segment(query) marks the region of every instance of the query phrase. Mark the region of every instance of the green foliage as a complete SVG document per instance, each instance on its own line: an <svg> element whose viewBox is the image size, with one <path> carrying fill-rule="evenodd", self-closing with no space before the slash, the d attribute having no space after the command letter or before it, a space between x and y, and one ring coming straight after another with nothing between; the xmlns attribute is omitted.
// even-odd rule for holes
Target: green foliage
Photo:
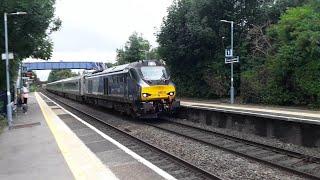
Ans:
<svg viewBox="0 0 320 180"><path fill-rule="evenodd" d="M234 77L236 92L246 102L259 102L275 104L319 104L320 78L319 60L319 13L319 0L258 0L247 0L243 1L237 0L180 0L174 2L168 11L168 15L164 21L158 34L159 54L166 62L170 69L173 78L178 88L178 92L183 96L220 98L229 96L230 66L224 64L224 50L230 43L230 25L221 23L221 19L231 20L235 22L234 34L235 54L240 56L240 64L235 64ZM305 3L313 3L307 7Z"/></svg>
<svg viewBox="0 0 320 180"><path fill-rule="evenodd" d="M11 79L15 79L13 78L16 77L17 69L22 59L30 57L44 59L49 59L51 56L53 45L49 35L53 32L58 30L61 24L61 20L54 18L54 9L55 0L0 0L0 14L3 15L5 11L8 13L20 11L24 11L28 13L28 15L14 16L8 16L8 25L9 47L9 52L14 52L15 60L10 61L10 69ZM5 89L5 64L2 60L0 63L0 90ZM1 52L4 52L5 47L4 36L1 36L0 45ZM1 19L0 34L3 35L4 33L4 23Z"/></svg>
<svg viewBox="0 0 320 180"><path fill-rule="evenodd" d="M311 104L315 103L320 105L320 64L319 60L320 54L320 13L311 6L307 5L302 7L294 8L287 10L285 14L281 18L278 24L269 29L269 34L273 41L274 46L273 53L274 51L273 61L269 62L272 72L275 76L272 82L272 87L281 89L279 93L281 97L284 93L289 98L283 99L282 104Z"/></svg>
<svg viewBox="0 0 320 180"><path fill-rule="evenodd" d="M124 49L123 48L119 49L117 49L117 58L116 60L119 65L128 63L133 62L140 61L138 60L146 59L147 54L149 51L150 47L150 43L141 36L143 35L140 35L136 32L134 32L129 38L129 39L126 43Z"/></svg>
<svg viewBox="0 0 320 180"><path fill-rule="evenodd" d="M241 95L246 102L259 102L282 105L302 105L319 106L320 102L319 98L320 92L320 79L318 78L320 74L320 64L319 60L320 54L320 20L319 7L320 5L318 1L311 1L309 5L305 5L301 7L289 8L281 17L277 24L271 25L267 28L266 38L271 45L265 48L266 54L254 57L253 60L260 59L260 63L253 65L250 70L243 71L241 81Z"/></svg>
<svg viewBox="0 0 320 180"><path fill-rule="evenodd" d="M230 67L224 64L224 50L230 43L230 25L219 22L222 19L232 20L236 23L235 30L235 49L239 51L237 55L240 55L241 42L245 40L247 31L250 25L258 19L259 9L260 5L259 1L251 0L244 1L224 0L210 1L212 0L181 0L176 2L170 7L168 16L164 21L158 36L158 41L160 45L159 52L161 56L167 63L171 71L172 76L178 87L180 94L187 96L214 97L225 97L229 94L228 88L230 72ZM239 86L239 77L238 72L240 67L236 64L235 71L236 87ZM222 37L227 37L224 42Z"/></svg>
<svg viewBox="0 0 320 180"><path fill-rule="evenodd" d="M113 63L107 62L109 63L105 63L105 66L108 68L116 66L116 65L117 64Z"/></svg>
<svg viewBox="0 0 320 180"><path fill-rule="evenodd" d="M48 79L48 83L51 82L57 81L63 79L69 78L72 77L77 76L77 74L72 72L70 69L65 69L67 70L52 70L49 75Z"/></svg>

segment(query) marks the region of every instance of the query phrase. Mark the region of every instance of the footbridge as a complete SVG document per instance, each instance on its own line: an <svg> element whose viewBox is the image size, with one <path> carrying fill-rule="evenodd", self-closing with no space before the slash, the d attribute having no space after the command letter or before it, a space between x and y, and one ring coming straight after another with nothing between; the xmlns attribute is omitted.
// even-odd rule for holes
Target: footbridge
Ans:
<svg viewBox="0 0 320 180"><path fill-rule="evenodd" d="M48 70L67 69L77 69L96 70L101 70L105 69L105 64L102 62L89 62L91 61L83 62L77 62L73 61L73 62L60 61L58 62L24 62L22 65L23 71L42 70Z"/></svg>

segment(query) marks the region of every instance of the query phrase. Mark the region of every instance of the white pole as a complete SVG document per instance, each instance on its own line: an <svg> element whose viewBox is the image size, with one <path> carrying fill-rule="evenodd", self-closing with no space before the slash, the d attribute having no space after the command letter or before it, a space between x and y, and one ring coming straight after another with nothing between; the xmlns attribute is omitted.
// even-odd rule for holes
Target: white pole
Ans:
<svg viewBox="0 0 320 180"><path fill-rule="evenodd" d="M5 42L6 66L6 74L7 92L7 119L9 127L9 129L12 125L12 109L11 100L10 85L9 68L9 60L8 43L8 35L7 18L7 13L4 13L5 32Z"/></svg>
<svg viewBox="0 0 320 180"><path fill-rule="evenodd" d="M231 63L231 83L230 96L231 96L230 98L231 104L234 104L234 85L233 70L233 60ZM231 51L233 55L233 23L235 22L231 21Z"/></svg>

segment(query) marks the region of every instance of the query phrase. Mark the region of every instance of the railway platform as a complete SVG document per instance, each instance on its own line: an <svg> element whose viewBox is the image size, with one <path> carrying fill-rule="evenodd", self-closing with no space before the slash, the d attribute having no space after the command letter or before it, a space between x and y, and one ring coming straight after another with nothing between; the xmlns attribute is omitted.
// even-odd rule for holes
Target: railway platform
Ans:
<svg viewBox="0 0 320 180"><path fill-rule="evenodd" d="M115 179L151 179L155 180L160 179L176 179L170 175L120 144L93 127L71 114L66 110L58 106L48 98L40 95L39 93L31 93L29 100L29 108L26 114L19 111L14 114L14 127L10 130L6 128L0 136L0 179L12 180L17 179L27 179L33 180L40 179L69 179L106 179L110 180Z"/></svg>
<svg viewBox="0 0 320 180"><path fill-rule="evenodd" d="M307 110L303 109L296 108L282 107L278 107L253 105L235 104L217 103L219 102L205 100L183 99L181 99L181 105L185 107L192 107L201 109L205 109L218 111L223 112L228 112L238 114L249 115L261 117L270 118L289 121L307 123L320 125L320 111Z"/></svg>
<svg viewBox="0 0 320 180"><path fill-rule="evenodd" d="M223 128L245 133L249 134L253 134L265 137L278 139L284 142L310 147L320 147L320 111L316 111L294 108L278 107L232 104L234 105L207 100L184 99L180 99L181 107L179 113L179 117L191 121L200 123L218 128Z"/></svg>

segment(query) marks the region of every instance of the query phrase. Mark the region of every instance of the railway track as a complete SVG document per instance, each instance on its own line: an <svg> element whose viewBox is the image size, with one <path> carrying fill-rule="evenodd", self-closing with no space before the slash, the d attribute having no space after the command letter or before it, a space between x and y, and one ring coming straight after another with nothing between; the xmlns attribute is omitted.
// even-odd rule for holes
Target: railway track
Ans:
<svg viewBox="0 0 320 180"><path fill-rule="evenodd" d="M171 121L167 119L161 119L161 121L154 123L146 123L147 125L178 135L216 147L229 152L233 153L261 162L266 163L275 167L287 170L288 171L308 178L315 179L320 179L320 158L310 156L266 145L246 140L228 135L222 134L201 128L179 123Z"/></svg>
<svg viewBox="0 0 320 180"><path fill-rule="evenodd" d="M71 112L80 117L87 122L92 125L101 130L111 137L115 139L122 144L136 153L148 160L161 169L167 172L177 179L192 180L201 179L215 179L220 180L221 178L216 175L211 173L188 162L172 154L149 143L130 134L125 130L119 128L112 124L107 123L106 121L99 117L95 114L88 112L84 109L78 108L73 104L69 104L62 100L63 98L57 96L50 93L41 92Z"/></svg>

